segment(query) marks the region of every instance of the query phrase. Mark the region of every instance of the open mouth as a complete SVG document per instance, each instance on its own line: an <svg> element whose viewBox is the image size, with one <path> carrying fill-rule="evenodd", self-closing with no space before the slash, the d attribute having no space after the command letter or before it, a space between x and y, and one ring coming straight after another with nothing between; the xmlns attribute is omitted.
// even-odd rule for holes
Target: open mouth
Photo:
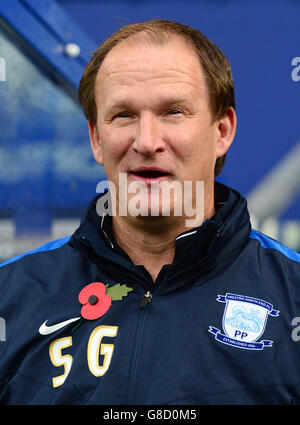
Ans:
<svg viewBox="0 0 300 425"><path fill-rule="evenodd" d="M159 178L168 176L169 174L166 172L155 170L140 170L138 171L133 171L132 174L140 178L145 179L159 179Z"/></svg>

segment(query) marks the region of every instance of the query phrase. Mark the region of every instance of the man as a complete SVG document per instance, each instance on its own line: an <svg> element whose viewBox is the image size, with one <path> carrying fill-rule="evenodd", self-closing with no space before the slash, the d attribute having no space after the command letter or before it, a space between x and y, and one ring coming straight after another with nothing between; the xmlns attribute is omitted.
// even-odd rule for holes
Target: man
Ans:
<svg viewBox="0 0 300 425"><path fill-rule="evenodd" d="M162 20L154 20L123 27L99 47L86 68L80 84L79 97L87 118L92 149L96 162L104 165L110 190L92 200L74 236L50 244L5 263L0 269L1 315L6 321L7 340L0 345L0 399L3 404L290 404L300 402L299 346L297 342L297 329L293 334L291 324L299 313L299 287L300 255L251 229L246 203L239 193L213 181L221 170L236 130L234 94L230 65L221 51L202 34L189 26Z"/></svg>

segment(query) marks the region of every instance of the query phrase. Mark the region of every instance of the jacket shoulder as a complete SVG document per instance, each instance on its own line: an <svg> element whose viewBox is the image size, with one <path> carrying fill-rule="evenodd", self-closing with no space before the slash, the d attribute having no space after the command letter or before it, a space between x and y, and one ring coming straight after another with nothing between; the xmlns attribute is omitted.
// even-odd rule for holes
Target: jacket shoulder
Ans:
<svg viewBox="0 0 300 425"><path fill-rule="evenodd" d="M32 255L44 252L48 252L56 250L56 249L60 248L68 243L71 237L69 236L67 237L61 238L51 241L50 241L43 245L39 247L21 254L9 259L0 265L0 273L2 268L4 268L10 264L16 263L23 258Z"/></svg>
<svg viewBox="0 0 300 425"><path fill-rule="evenodd" d="M266 235L256 230L252 229L250 233L249 238L258 242L261 247L269 252L270 251L274 252L274 253L282 256L300 265L300 253L299 253Z"/></svg>

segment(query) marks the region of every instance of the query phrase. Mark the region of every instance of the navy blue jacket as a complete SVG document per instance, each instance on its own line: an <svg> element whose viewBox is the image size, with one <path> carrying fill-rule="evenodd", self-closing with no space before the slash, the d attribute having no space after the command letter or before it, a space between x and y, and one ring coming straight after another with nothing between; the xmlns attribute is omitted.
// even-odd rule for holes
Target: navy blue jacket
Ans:
<svg viewBox="0 0 300 425"><path fill-rule="evenodd" d="M289 404L300 403L300 343L295 325L300 314L300 255L251 228L246 202L236 191L217 184L217 213L194 231L184 232L175 239L176 253L173 263L162 268L155 283L142 265L136 267L113 240L110 217L100 218L96 211L97 198L92 201L82 219L80 226L71 237L56 241L4 263L0 269L0 315L5 321L5 341L0 341L0 404L164 404ZM80 319L83 304L78 299L79 293L92 282L101 282L106 290L120 284L127 289L119 299L114 298L102 316L92 320ZM89 308L94 308L91 298Z"/></svg>

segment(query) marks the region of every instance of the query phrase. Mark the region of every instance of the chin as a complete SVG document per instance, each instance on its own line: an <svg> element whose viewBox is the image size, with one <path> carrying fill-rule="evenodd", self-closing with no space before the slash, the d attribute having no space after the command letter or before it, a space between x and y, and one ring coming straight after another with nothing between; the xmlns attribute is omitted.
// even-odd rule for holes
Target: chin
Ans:
<svg viewBox="0 0 300 425"><path fill-rule="evenodd" d="M138 216L143 217L149 217L153 218L164 217L174 215L174 211L177 211L178 209L174 208L174 204L173 199L167 200L161 196L157 197L152 197L149 193L143 195L141 194L133 196L128 200L128 211L129 215L136 217ZM181 204L179 210L181 211ZM175 214L176 215L182 215L180 214Z"/></svg>

